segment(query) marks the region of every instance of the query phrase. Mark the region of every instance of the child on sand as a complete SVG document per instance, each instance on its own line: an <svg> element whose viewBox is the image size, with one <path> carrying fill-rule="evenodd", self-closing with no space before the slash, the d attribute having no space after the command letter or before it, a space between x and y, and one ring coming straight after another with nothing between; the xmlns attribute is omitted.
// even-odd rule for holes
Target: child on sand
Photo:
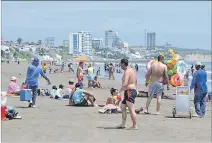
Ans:
<svg viewBox="0 0 212 143"><path fill-rule="evenodd" d="M122 100L121 95L118 95L118 90L113 88L110 89L111 96L108 98L107 97L106 105L111 104L116 105L114 106L119 106L120 101Z"/></svg>
<svg viewBox="0 0 212 143"><path fill-rule="evenodd" d="M56 92L55 99L62 99L64 93L63 90L64 86L61 84L60 83L59 87Z"/></svg>
<svg viewBox="0 0 212 143"><path fill-rule="evenodd" d="M102 88L100 82L98 82L97 76L95 76L92 82L92 87L95 88Z"/></svg>
<svg viewBox="0 0 212 143"><path fill-rule="evenodd" d="M99 107L103 107L103 109L100 109L99 112L102 113L121 113L120 104L120 103L122 100L122 99L121 95L118 95L118 93L119 93L117 89L111 88L110 91L111 95L109 98L108 97L105 105L99 105ZM142 110L143 112L143 110L142 106L141 108L135 110L135 111L138 115Z"/></svg>
<svg viewBox="0 0 212 143"><path fill-rule="evenodd" d="M100 109L99 112L102 113L120 113L121 111L120 106L119 108L119 104L121 101L122 100L120 95L118 95L118 90L113 88L110 89L111 96L107 98L106 104L104 105L99 105L99 106L104 108L102 109Z"/></svg>

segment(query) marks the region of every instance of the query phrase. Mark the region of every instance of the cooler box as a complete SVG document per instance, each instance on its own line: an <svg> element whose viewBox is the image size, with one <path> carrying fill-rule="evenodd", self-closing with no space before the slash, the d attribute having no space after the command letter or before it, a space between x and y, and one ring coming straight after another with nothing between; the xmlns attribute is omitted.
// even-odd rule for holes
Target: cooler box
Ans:
<svg viewBox="0 0 212 143"><path fill-rule="evenodd" d="M28 101L32 100L32 93L31 89L23 89L21 90L20 91L20 101Z"/></svg>

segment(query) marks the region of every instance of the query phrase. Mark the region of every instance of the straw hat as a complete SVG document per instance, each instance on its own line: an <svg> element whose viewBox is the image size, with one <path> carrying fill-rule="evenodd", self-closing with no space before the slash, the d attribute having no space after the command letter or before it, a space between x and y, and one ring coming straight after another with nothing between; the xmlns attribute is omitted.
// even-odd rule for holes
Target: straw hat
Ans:
<svg viewBox="0 0 212 143"><path fill-rule="evenodd" d="M19 79L14 76L12 76L11 79L11 81L15 80Z"/></svg>

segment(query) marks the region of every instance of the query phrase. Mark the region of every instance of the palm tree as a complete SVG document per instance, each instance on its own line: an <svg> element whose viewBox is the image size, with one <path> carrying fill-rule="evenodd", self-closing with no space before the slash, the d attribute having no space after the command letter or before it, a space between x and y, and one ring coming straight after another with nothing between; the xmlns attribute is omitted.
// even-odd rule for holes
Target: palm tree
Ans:
<svg viewBox="0 0 212 143"><path fill-rule="evenodd" d="M13 58L14 56L16 59L17 55L17 52L14 52L13 54Z"/></svg>
<svg viewBox="0 0 212 143"><path fill-rule="evenodd" d="M19 45L22 43L22 39L20 38L18 38L17 41Z"/></svg>

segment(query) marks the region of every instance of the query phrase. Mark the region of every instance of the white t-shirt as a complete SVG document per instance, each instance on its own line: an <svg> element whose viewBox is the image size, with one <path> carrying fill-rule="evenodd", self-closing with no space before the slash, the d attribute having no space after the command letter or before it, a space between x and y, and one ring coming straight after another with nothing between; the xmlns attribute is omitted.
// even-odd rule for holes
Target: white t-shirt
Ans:
<svg viewBox="0 0 212 143"><path fill-rule="evenodd" d="M63 91L63 89L59 88L58 88L56 92L56 96L61 97L62 97Z"/></svg>

